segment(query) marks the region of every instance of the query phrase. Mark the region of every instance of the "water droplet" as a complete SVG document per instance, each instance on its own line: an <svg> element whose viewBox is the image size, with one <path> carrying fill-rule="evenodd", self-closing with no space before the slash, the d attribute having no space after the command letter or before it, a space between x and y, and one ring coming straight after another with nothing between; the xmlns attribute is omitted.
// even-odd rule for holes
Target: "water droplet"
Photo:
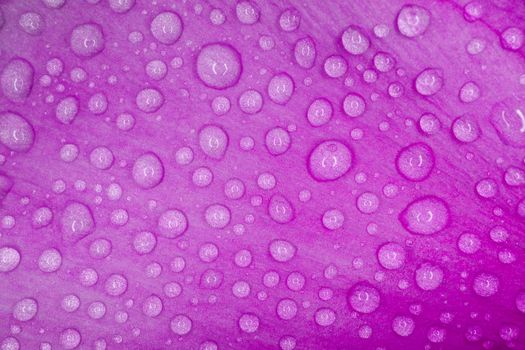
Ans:
<svg viewBox="0 0 525 350"><path fill-rule="evenodd" d="M247 333L254 333L258 330L260 323L258 316L254 314L250 313L246 313L241 316L238 321L239 328L244 332Z"/></svg>
<svg viewBox="0 0 525 350"><path fill-rule="evenodd" d="M307 120L313 127L317 127L322 126L328 123L331 119L333 115L333 108L331 102L325 98L317 98L309 105L307 113Z"/></svg>
<svg viewBox="0 0 525 350"><path fill-rule="evenodd" d="M379 52L374 55L374 65L377 70L381 72L386 73L392 70L395 66L396 62L394 58L391 54L384 52Z"/></svg>
<svg viewBox="0 0 525 350"><path fill-rule="evenodd" d="M8 272L12 271L17 268L21 260L21 256L18 250L12 247L4 246L0 248L0 272Z"/></svg>
<svg viewBox="0 0 525 350"><path fill-rule="evenodd" d="M316 45L314 40L310 37L306 37L296 41L294 48L294 56L295 60L299 66L306 69L310 69L314 66L317 53L316 52Z"/></svg>
<svg viewBox="0 0 525 350"><path fill-rule="evenodd" d="M484 273L480 273L474 278L473 285L473 289L475 293L479 296L484 297L489 297L494 295L498 292L500 283L498 278L492 274Z"/></svg>
<svg viewBox="0 0 525 350"><path fill-rule="evenodd" d="M474 82L471 81L466 83L460 88L459 96L460 100L465 103L470 103L474 102L480 98L481 92L480 87Z"/></svg>
<svg viewBox="0 0 525 350"><path fill-rule="evenodd" d="M111 274L106 280L104 284L104 289L106 293L110 296L119 296L125 293L128 287L128 283L127 278L120 274Z"/></svg>
<svg viewBox="0 0 525 350"><path fill-rule="evenodd" d="M177 13L167 11L157 14L150 24L150 31L152 35L155 39L163 44L167 45L171 45L177 42L182 34L183 30L183 25L182 21L180 17Z"/></svg>
<svg viewBox="0 0 525 350"><path fill-rule="evenodd" d="M80 344L82 339L79 331L73 328L68 328L63 330L60 334L60 344L64 349L69 350L77 348Z"/></svg>
<svg viewBox="0 0 525 350"><path fill-rule="evenodd" d="M301 14L296 8L290 8L285 10L280 14L279 19L279 25L280 29L286 32L292 32L298 29L300 25L301 19Z"/></svg>
<svg viewBox="0 0 525 350"><path fill-rule="evenodd" d="M336 315L335 311L329 308L319 308L315 313L314 317L315 321L319 326L326 327L332 325L336 320Z"/></svg>
<svg viewBox="0 0 525 350"><path fill-rule="evenodd" d="M420 142L409 145L406 147L401 149L396 158L396 167L398 172L405 178L411 181L423 181L429 176L434 167L434 153L431 147L425 143Z"/></svg>
<svg viewBox="0 0 525 350"><path fill-rule="evenodd" d="M109 0L109 5L112 10L117 13L122 14L127 12L132 9L135 4L135 0Z"/></svg>
<svg viewBox="0 0 525 350"><path fill-rule="evenodd" d="M378 249L377 253L377 257L380 265L386 269L391 270L395 270L400 268L404 265L406 257L406 253L404 248L400 244L390 242L384 244Z"/></svg>
<svg viewBox="0 0 525 350"><path fill-rule="evenodd" d="M259 19L260 15L260 11L256 4L251 1L247 0L242 0L237 3L236 8L236 14L237 18L242 24L251 25L256 23Z"/></svg>
<svg viewBox="0 0 525 350"><path fill-rule="evenodd" d="M415 273L415 278L417 286L423 290L427 291L436 289L442 284L444 276L444 272L440 267L433 265L429 263L422 263Z"/></svg>
<svg viewBox="0 0 525 350"><path fill-rule="evenodd" d="M284 320L288 320L292 319L297 315L298 309L297 303L294 300L286 298L287 299L281 299L277 304L276 312L279 318Z"/></svg>
<svg viewBox="0 0 525 350"><path fill-rule="evenodd" d="M509 27L502 32L500 36L500 40L502 48L512 51L516 51L520 49L523 45L525 41L525 35L523 31L519 28L515 27Z"/></svg>
<svg viewBox="0 0 525 350"><path fill-rule="evenodd" d="M23 31L30 35L37 36L43 32L45 28L45 22L43 17L39 13L33 12L24 12L19 18L18 22Z"/></svg>
<svg viewBox="0 0 525 350"><path fill-rule="evenodd" d="M309 155L308 168L310 174L316 181L333 181L338 179L345 175L351 168L353 157L349 147L339 141L333 140L329 140L321 143L314 148Z"/></svg>
<svg viewBox="0 0 525 350"><path fill-rule="evenodd" d="M70 38L70 46L73 53L80 57L85 57L89 58L98 54L104 50L105 44L105 37L103 33L102 28L100 25L93 23L86 23L75 27L72 32Z"/></svg>
<svg viewBox="0 0 525 350"><path fill-rule="evenodd" d="M271 129L266 133L265 140L265 144L267 149L269 153L275 156L283 154L290 148L291 143L291 139L289 133L285 129L278 127Z"/></svg>
<svg viewBox="0 0 525 350"><path fill-rule="evenodd" d="M414 234L429 235L437 233L449 225L449 211L447 203L440 198L433 196L425 196L417 199L410 203L400 214L399 218L403 226L409 231Z"/></svg>
<svg viewBox="0 0 525 350"><path fill-rule="evenodd" d="M229 139L228 135L225 130L221 127L216 125L206 125L199 131L199 144L203 153L207 156L216 160L221 160L224 156L228 147Z"/></svg>
<svg viewBox="0 0 525 350"><path fill-rule="evenodd" d="M525 147L525 109L521 106L523 102L521 98L517 99L509 98L509 99L501 101L493 105L490 114L490 119L491 123L496 130L500 138L503 142L512 146L521 147Z"/></svg>
<svg viewBox="0 0 525 350"><path fill-rule="evenodd" d="M324 227L330 230L336 230L342 227L344 223L345 219L343 212L337 209L331 209L324 212L322 218L322 223Z"/></svg>
<svg viewBox="0 0 525 350"><path fill-rule="evenodd" d="M353 55L360 55L367 51L370 46L370 41L367 35L365 34L363 29L353 25L347 27L343 33L341 39L343 46L347 52Z"/></svg>
<svg viewBox="0 0 525 350"><path fill-rule="evenodd" d="M407 337L411 335L413 332L415 328L415 323L413 319L411 317L407 316L397 316L393 319L392 324L392 330L398 335L403 337Z"/></svg>
<svg viewBox="0 0 525 350"><path fill-rule="evenodd" d="M56 248L50 248L43 251L40 255L38 259L38 266L41 271L46 273L50 273L55 272L61 267L62 263L62 255Z"/></svg>
<svg viewBox="0 0 525 350"><path fill-rule="evenodd" d="M31 124L23 117L18 114L10 112L2 112L0 115L0 142L12 151L21 152L27 152L33 145L35 137L35 133Z"/></svg>
<svg viewBox="0 0 525 350"><path fill-rule="evenodd" d="M263 104L263 96L256 90L250 89L244 91L240 96L238 100L238 104L240 109L244 112L250 114L255 114L261 111Z"/></svg>
<svg viewBox="0 0 525 350"><path fill-rule="evenodd" d="M457 244L460 251L466 254L473 254L477 252L480 248L481 246L481 241L477 235L472 233L462 233L458 239L458 240Z"/></svg>
<svg viewBox="0 0 525 350"><path fill-rule="evenodd" d="M465 143L470 143L475 141L479 138L481 134L481 130L477 121L472 116L468 115L464 115L455 119L452 125L452 131L455 138L459 141Z"/></svg>
<svg viewBox="0 0 525 350"><path fill-rule="evenodd" d="M132 175L133 179L138 186L144 189L149 189L154 187L160 184L164 176L164 167L161 160L155 153L151 152L147 152L138 157L135 161L133 167L132 171Z"/></svg>
<svg viewBox="0 0 525 350"><path fill-rule="evenodd" d="M230 223L231 215L229 208L221 204L214 204L207 207L205 213L205 219L208 225L213 228L221 229L226 227Z"/></svg>
<svg viewBox="0 0 525 350"><path fill-rule="evenodd" d="M425 8L420 6L411 4L407 4L402 7L398 14L397 19L397 27L400 33L405 36L411 38L421 35L426 31L430 23L431 16L429 11Z"/></svg>
<svg viewBox="0 0 525 350"><path fill-rule="evenodd" d="M345 114L351 117L359 117L365 112L366 108L366 104L364 98L360 95L356 93L349 93L345 98L343 102L343 107Z"/></svg>
<svg viewBox="0 0 525 350"><path fill-rule="evenodd" d="M75 243L92 233L95 228L95 224L92 213L90 208L79 202L70 202L65 207L60 221L61 225L62 238L67 243Z"/></svg>
<svg viewBox="0 0 525 350"><path fill-rule="evenodd" d="M279 194L274 194L270 199L268 206L268 211L271 218L277 223L284 224L288 223L294 219L295 215L295 211L292 205L288 199L283 196Z"/></svg>
<svg viewBox="0 0 525 350"><path fill-rule="evenodd" d="M224 89L236 85L239 80L242 73L242 68L241 57L238 51L230 45L222 43L214 43L203 46L198 55L196 63L197 67L197 73L199 77L206 86L217 89Z"/></svg>
<svg viewBox="0 0 525 350"><path fill-rule="evenodd" d="M290 100L294 91L295 87L294 81L290 75L286 73L280 73L273 76L270 81L268 85L267 90L269 96L272 101L278 104L284 105Z"/></svg>
<svg viewBox="0 0 525 350"><path fill-rule="evenodd" d="M443 72L441 69L433 68L428 68L419 73L415 81L415 85L416 91L420 94L424 96L431 96L435 94L441 90L444 83Z"/></svg>
<svg viewBox="0 0 525 350"><path fill-rule="evenodd" d="M329 77L334 78L338 78L343 76L347 72L348 66L347 62L342 56L336 55L332 55L327 58L324 63L324 71Z"/></svg>
<svg viewBox="0 0 525 350"><path fill-rule="evenodd" d="M175 238L183 234L187 230L188 226L188 222L185 214L181 211L177 209L170 209L163 212L160 216L158 220L157 225L158 231L161 236L168 238Z"/></svg>
<svg viewBox="0 0 525 350"><path fill-rule="evenodd" d="M378 308L380 304L380 295L378 290L374 287L365 282L359 282L352 287L349 291L347 297L348 303L355 311L366 314L374 312Z"/></svg>
<svg viewBox="0 0 525 350"><path fill-rule="evenodd" d="M22 58L14 58L4 67L0 76L0 86L5 97L14 102L20 102L27 98L32 90L34 75L34 69L30 62Z"/></svg>

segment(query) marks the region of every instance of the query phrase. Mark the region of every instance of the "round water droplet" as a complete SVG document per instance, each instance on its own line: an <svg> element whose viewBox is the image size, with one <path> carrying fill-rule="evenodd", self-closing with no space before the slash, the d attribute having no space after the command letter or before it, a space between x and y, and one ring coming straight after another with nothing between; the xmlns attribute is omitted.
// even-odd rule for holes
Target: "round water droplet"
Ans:
<svg viewBox="0 0 525 350"><path fill-rule="evenodd" d="M363 192L357 199L356 204L357 208L361 213L366 214L371 214L377 211L379 206L379 197L373 193L369 192Z"/></svg>
<svg viewBox="0 0 525 350"><path fill-rule="evenodd" d="M348 66L347 62L342 56L336 55L332 55L327 58L324 63L324 71L329 77L334 78L338 78L343 76L347 72Z"/></svg>
<svg viewBox="0 0 525 350"><path fill-rule="evenodd" d="M63 330L60 334L60 344L63 348L67 350L76 349L80 344L82 339L81 335L79 331L73 328L68 328Z"/></svg>
<svg viewBox="0 0 525 350"><path fill-rule="evenodd" d="M250 114L255 114L261 111L263 104L263 98L261 94L256 90L250 89L243 92L240 96L238 102L239 108L244 112Z"/></svg>
<svg viewBox="0 0 525 350"><path fill-rule="evenodd" d="M325 211L322 217L322 223L324 227L330 230L336 230L342 227L344 223L345 218L343 212L337 209L333 209Z"/></svg>
<svg viewBox="0 0 525 350"><path fill-rule="evenodd" d="M460 100L465 103L470 103L474 102L480 98L481 92L480 88L476 83L471 81L466 83L460 88L459 97Z"/></svg>
<svg viewBox="0 0 525 350"><path fill-rule="evenodd" d="M349 93L345 98L343 102L343 107L345 114L351 117L359 117L365 112L366 108L366 104L364 98L360 95L356 93Z"/></svg>
<svg viewBox="0 0 525 350"><path fill-rule="evenodd" d="M46 273L50 273L55 272L61 267L62 263L62 255L56 248L50 248L43 251L40 255L38 259L38 266L41 271Z"/></svg>
<svg viewBox="0 0 525 350"><path fill-rule="evenodd" d="M140 255L149 254L155 249L157 242L156 238L154 234L148 231L141 231L134 236L133 243L133 247L136 252Z"/></svg>
<svg viewBox="0 0 525 350"><path fill-rule="evenodd" d="M429 11L425 8L420 6L411 4L407 4L402 7L398 14L397 19L397 27L400 33L405 36L411 38L421 35L426 31L430 23L431 16Z"/></svg>
<svg viewBox="0 0 525 350"><path fill-rule="evenodd" d="M270 243L269 248L269 252L271 256L275 261L282 262L287 262L294 258L296 253L297 249L291 242L284 240L274 240Z"/></svg>
<svg viewBox="0 0 525 350"><path fill-rule="evenodd" d="M341 39L343 46L347 52L353 55L360 55L367 51L370 46L370 41L367 35L365 34L363 29L352 25L347 28L343 33Z"/></svg>
<svg viewBox="0 0 525 350"><path fill-rule="evenodd" d="M407 337L411 335L413 332L415 328L415 323L413 319L411 317L407 316L397 316L393 319L392 324L392 330L398 335L403 337Z"/></svg>
<svg viewBox="0 0 525 350"><path fill-rule="evenodd" d="M25 118L18 114L11 112L0 112L0 142L9 149L16 152L26 152L30 150L34 143L35 137L35 133L33 127Z"/></svg>
<svg viewBox="0 0 525 350"><path fill-rule="evenodd" d="M283 154L290 148L291 143L291 139L289 134L284 128L277 127L268 131L265 137L265 144L267 149L269 153L275 156Z"/></svg>
<svg viewBox="0 0 525 350"><path fill-rule="evenodd" d="M93 149L90 154L90 162L95 168L103 170L109 169L113 165L114 157L112 151L106 147L102 146Z"/></svg>
<svg viewBox="0 0 525 350"><path fill-rule="evenodd" d="M349 147L339 141L333 140L325 141L316 146L309 155L308 168L310 174L316 181L333 181L338 179L345 175L351 168L353 157Z"/></svg>
<svg viewBox="0 0 525 350"><path fill-rule="evenodd" d="M297 303L294 300L286 298L287 299L281 299L277 304L276 312L278 317L283 320L288 320L292 319L297 315L298 309Z"/></svg>
<svg viewBox="0 0 525 350"><path fill-rule="evenodd" d="M424 96L431 96L435 94L441 90L444 83L443 72L441 69L431 68L427 68L418 74L417 78L415 80L415 85L416 91L420 94Z"/></svg>
<svg viewBox="0 0 525 350"><path fill-rule="evenodd" d="M82 239L93 232L95 228L95 224L92 213L90 208L79 202L70 202L65 207L60 221L61 225L62 238L67 243L75 243Z"/></svg>
<svg viewBox="0 0 525 350"><path fill-rule="evenodd" d="M471 233L462 233L458 239L458 240L457 244L460 251L466 254L473 254L477 252L481 247L481 241L479 237L475 234Z"/></svg>
<svg viewBox="0 0 525 350"><path fill-rule="evenodd" d="M216 125L206 125L200 130L199 135L199 144L204 154L211 158L217 160L221 160L224 156L228 147L229 139L228 135L225 130L221 127Z"/></svg>
<svg viewBox="0 0 525 350"><path fill-rule="evenodd" d="M295 215L295 211L292 205L288 199L281 195L275 193L270 199L268 206L268 211L271 218L277 223L284 224L288 223L294 219Z"/></svg>
<svg viewBox="0 0 525 350"><path fill-rule="evenodd" d="M225 227L230 223L231 215L229 208L221 204L214 204L207 207L205 213L205 219L209 226L213 228L221 229Z"/></svg>
<svg viewBox="0 0 525 350"><path fill-rule="evenodd" d="M43 17L39 14L35 12L26 12L20 16L18 22L23 31L30 35L36 36L41 34L44 30L45 26L45 22Z"/></svg>
<svg viewBox="0 0 525 350"><path fill-rule="evenodd" d="M500 283L498 278L492 274L484 273L480 273L474 278L473 285L473 289L475 293L479 296L484 297L489 297L494 295L498 292Z"/></svg>
<svg viewBox="0 0 525 350"><path fill-rule="evenodd" d="M333 115L333 109L332 105L330 101L324 98L318 98L313 101L308 108L307 115L307 120L313 127L317 127L322 126L328 123L331 119Z"/></svg>
<svg viewBox="0 0 525 350"><path fill-rule="evenodd" d="M162 180L164 176L164 167L160 159L157 155L152 152L147 152L138 157L135 161L132 170L132 175L133 179L138 186L144 189L149 189L154 187L158 185Z"/></svg>
<svg viewBox="0 0 525 350"><path fill-rule="evenodd" d="M399 173L405 178L411 181L423 181L429 176L434 166L434 153L431 147L425 143L420 142L412 144L400 150L396 159L396 167Z"/></svg>
<svg viewBox="0 0 525 350"><path fill-rule="evenodd" d="M181 35L183 30L183 24L181 19L178 14L170 11L166 11L159 14L151 21L150 26L150 31L152 35L155 39L163 44L167 45L171 45L177 42Z"/></svg>
<svg viewBox="0 0 525 350"><path fill-rule="evenodd" d="M464 115L455 119L452 125L452 131L455 138L459 141L465 143L470 143L475 141L479 138L481 134L481 130L478 123L473 116L468 115Z"/></svg>
<svg viewBox="0 0 525 350"><path fill-rule="evenodd" d="M21 256L18 250L12 247L4 246L0 248L0 272L8 272L12 271L17 268L21 260Z"/></svg>
<svg viewBox="0 0 525 350"><path fill-rule="evenodd" d="M255 314L247 313L248 314L244 314L239 318L238 323L239 327L243 332L248 333L254 333L258 330L260 323L259 319Z"/></svg>
<svg viewBox="0 0 525 350"><path fill-rule="evenodd" d="M199 77L206 86L217 89L224 89L235 85L239 81L242 71L241 57L238 51L230 45L222 43L214 43L203 46L198 55L196 63L197 67L197 73Z"/></svg>
<svg viewBox="0 0 525 350"><path fill-rule="evenodd" d="M138 92L136 99L136 106L142 111L146 113L153 113L157 111L161 108L164 103L164 97L162 93L158 90L154 88L147 88Z"/></svg>
<svg viewBox="0 0 525 350"><path fill-rule="evenodd" d="M156 295L149 295L144 301L142 307L143 314L149 317L157 317L162 312L163 308L163 304L161 298Z"/></svg>
<svg viewBox="0 0 525 350"><path fill-rule="evenodd" d="M416 283L418 287L425 291L434 290L438 288L442 284L444 275L443 271L440 267L433 265L429 263L424 263L415 271L415 277Z"/></svg>
<svg viewBox="0 0 525 350"><path fill-rule="evenodd" d="M449 213L448 204L440 198L433 196L425 196L417 199L410 203L400 214L399 219L404 227L409 231L414 234L429 235L437 233L449 225Z"/></svg>
<svg viewBox="0 0 525 350"><path fill-rule="evenodd" d="M34 76L34 69L30 62L22 58L14 58L4 67L0 76L0 86L5 97L14 102L19 102L28 97L32 89Z"/></svg>
<svg viewBox="0 0 525 350"><path fill-rule="evenodd" d="M72 32L70 38L70 47L74 54L81 57L92 57L102 52L105 46L105 37L103 33L102 28L100 25L93 23L86 23L75 27Z"/></svg>
<svg viewBox="0 0 525 350"><path fill-rule="evenodd" d="M317 53L316 50L316 45L314 40L310 37L306 37L296 41L294 48L294 56L295 60L299 66L306 69L310 69L314 66Z"/></svg>
<svg viewBox="0 0 525 350"><path fill-rule="evenodd" d="M375 54L374 59L374 65L377 70L381 72L386 73L392 70L395 66L396 62L392 55L388 53L384 52L379 52Z"/></svg>
<svg viewBox="0 0 525 350"><path fill-rule="evenodd" d="M377 252L377 257L380 265L386 269L391 270L395 270L400 268L404 265L406 257L406 253L404 248L400 245L396 243L386 243L380 247Z"/></svg>
<svg viewBox="0 0 525 350"><path fill-rule="evenodd" d="M109 5L111 9L115 12L120 14L125 13L132 9L135 4L135 0L109 0Z"/></svg>
<svg viewBox="0 0 525 350"><path fill-rule="evenodd" d="M525 36L524 32L520 28L514 27L510 27L501 32L500 38L501 46L505 49L512 51L516 51L520 49L523 45L525 41Z"/></svg>
<svg viewBox="0 0 525 350"><path fill-rule="evenodd" d="M286 32L292 32L298 29L301 21L301 16L298 10L294 8L290 8L285 10L280 14L279 19L279 25L280 29Z"/></svg>
<svg viewBox="0 0 525 350"><path fill-rule="evenodd" d="M36 300L32 298L23 298L16 303L13 308L13 316L16 320L24 322L31 320L35 317L38 311L38 304Z"/></svg>
<svg viewBox="0 0 525 350"><path fill-rule="evenodd" d="M111 274L106 280L104 284L104 289L107 294L111 296L119 296L125 293L127 289L128 285L128 283L127 279L123 275L117 274Z"/></svg>
<svg viewBox="0 0 525 350"><path fill-rule="evenodd" d="M324 327L327 327L333 324L336 320L336 315L335 311L329 308L320 308L315 312L314 319L317 325Z"/></svg>
<svg viewBox="0 0 525 350"><path fill-rule="evenodd" d="M260 15L260 11L256 4L251 1L247 0L242 0L237 3L236 8L236 14L237 18L242 24L251 25L256 23L259 19Z"/></svg>
<svg viewBox="0 0 525 350"><path fill-rule="evenodd" d="M380 295L378 290L374 287L365 282L360 282L356 284L349 290L347 298L348 303L355 311L366 314L374 312L378 308L380 304Z"/></svg>
<svg viewBox="0 0 525 350"><path fill-rule="evenodd" d="M183 234L187 230L188 226L188 222L185 214L181 211L177 209L170 209L163 212L160 216L158 220L157 225L158 231L161 236L168 238L175 238Z"/></svg>
<svg viewBox="0 0 525 350"><path fill-rule="evenodd" d="M429 113L422 114L419 120L419 126L422 132L428 135L433 135L437 133L441 128L441 123L439 119L433 114Z"/></svg>
<svg viewBox="0 0 525 350"><path fill-rule="evenodd" d="M290 75L286 73L280 73L273 76L270 81L268 85L267 90L269 96L272 101L278 104L284 105L290 100L294 91L295 87L294 81Z"/></svg>
<svg viewBox="0 0 525 350"><path fill-rule="evenodd" d="M57 105L55 112L56 117L61 123L66 124L71 124L74 120L78 113L79 109L79 102L77 98L73 96L68 96L61 100Z"/></svg>

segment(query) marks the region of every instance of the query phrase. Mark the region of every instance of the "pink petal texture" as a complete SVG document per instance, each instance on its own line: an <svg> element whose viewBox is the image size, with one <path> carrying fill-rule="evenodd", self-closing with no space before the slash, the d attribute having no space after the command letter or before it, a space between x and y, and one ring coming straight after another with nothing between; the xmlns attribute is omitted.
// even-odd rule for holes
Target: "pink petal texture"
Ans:
<svg viewBox="0 0 525 350"><path fill-rule="evenodd" d="M327 350L525 349L525 47L525 2L517 0L293 0L4 0L0 2L0 350L36 349Z"/></svg>

